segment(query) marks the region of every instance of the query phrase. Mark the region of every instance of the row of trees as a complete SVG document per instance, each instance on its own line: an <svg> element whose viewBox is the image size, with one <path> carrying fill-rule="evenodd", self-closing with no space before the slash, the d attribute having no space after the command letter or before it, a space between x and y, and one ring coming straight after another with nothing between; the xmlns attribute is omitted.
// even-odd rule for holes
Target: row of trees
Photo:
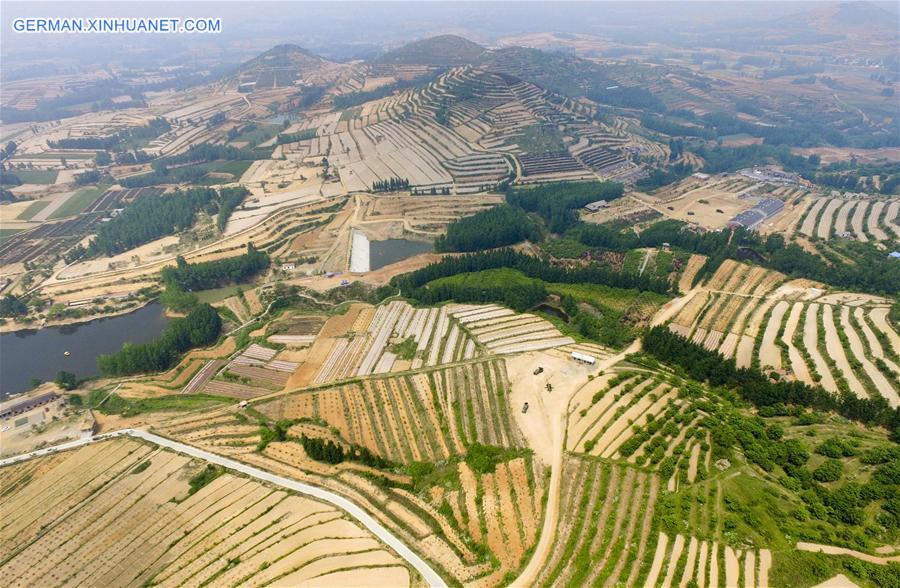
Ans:
<svg viewBox="0 0 900 588"><path fill-rule="evenodd" d="M721 355L674 333L664 326L657 326L646 331L643 337L643 350L664 363L678 367L692 378L716 386L723 386L737 391L741 397L757 406L796 405L824 410L833 410L848 418L870 424L880 425L890 429L893 440L900 441L900 408L892 408L883 397L859 398L848 391L834 396L818 386L814 387L798 381L771 381L759 370L737 367L734 358L726 359Z"/></svg>
<svg viewBox="0 0 900 588"><path fill-rule="evenodd" d="M161 279L168 285L174 285L183 290L190 291L211 289L231 283L238 283L243 282L270 266L270 257L265 253L257 250L252 243L248 243L246 254L212 261L190 264L182 256L177 257L177 266L167 266L161 270Z"/></svg>
<svg viewBox="0 0 900 588"><path fill-rule="evenodd" d="M286 143L290 143L313 139L317 136L317 128L304 129L306 130L293 133L281 133L277 135L276 143L280 145Z"/></svg>
<svg viewBox="0 0 900 588"><path fill-rule="evenodd" d="M372 192L383 192L403 190L409 189L409 180L404 178L392 177L387 180L377 180L372 183Z"/></svg>
<svg viewBox="0 0 900 588"><path fill-rule="evenodd" d="M351 445L347 450L343 446L330 440L325 440L315 437L309 437L304 434L300 437L300 441L307 455L314 460L331 464L336 464L346 461L350 461L360 463L366 466L381 469L388 469L394 467L392 463L374 454L366 447Z"/></svg>
<svg viewBox="0 0 900 588"><path fill-rule="evenodd" d="M98 359L98 367L105 376L124 376L133 374L164 371L172 366L183 352L192 348L209 345L216 341L221 329L221 320L216 309L208 304L199 304L186 317L173 319L162 335L160 339L149 343L139 344L126 343L120 351L109 355L101 355Z"/></svg>
<svg viewBox="0 0 900 588"><path fill-rule="evenodd" d="M440 252L454 251L459 252L477 251L510 245L526 240L536 241L540 239L540 230L520 207L503 204L466 217L461 218L449 224L446 235L440 236L435 242L435 249Z"/></svg>

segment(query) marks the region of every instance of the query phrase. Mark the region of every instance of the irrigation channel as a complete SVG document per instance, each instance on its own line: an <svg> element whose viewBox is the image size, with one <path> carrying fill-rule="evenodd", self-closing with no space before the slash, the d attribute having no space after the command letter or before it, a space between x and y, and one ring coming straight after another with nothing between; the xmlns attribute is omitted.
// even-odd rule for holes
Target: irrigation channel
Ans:
<svg viewBox="0 0 900 588"><path fill-rule="evenodd" d="M94 320L89 322L30 330L21 330L0 335L0 398L30 390L33 377L45 381L53 380L61 369L73 373L80 378L95 376L99 374L96 360L100 355L118 351L124 343L142 343L157 339L169 322L160 303L153 303L126 314Z"/></svg>
<svg viewBox="0 0 900 588"><path fill-rule="evenodd" d="M263 481L286 488L331 504L345 511L370 531L419 572L429 586L443 588L447 586L439 574L414 552L362 508L340 495L311 485L270 473L265 471L213 453L138 429L126 429L118 431L94 436L2 460L0 460L0 467L48 454L76 448L95 442L126 435L141 439L162 447L203 460Z"/></svg>

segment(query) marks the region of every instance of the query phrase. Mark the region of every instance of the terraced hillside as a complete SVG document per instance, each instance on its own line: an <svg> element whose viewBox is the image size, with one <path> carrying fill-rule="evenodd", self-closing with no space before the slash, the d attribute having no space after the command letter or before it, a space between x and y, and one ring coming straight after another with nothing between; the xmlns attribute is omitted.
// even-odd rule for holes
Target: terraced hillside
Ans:
<svg viewBox="0 0 900 588"><path fill-rule="evenodd" d="M377 183L397 178L408 180L414 194L462 194L484 192L517 175L527 176L527 182L612 176L636 170L619 149L631 141L629 135L588 119L575 103L552 94L520 78L471 65L455 66L426 84L364 103L350 110L315 116L290 127L289 131L315 135L277 147L281 154L313 164L325 157L336 170L344 192L370 191ZM560 124L564 129L565 142L557 136ZM578 143L576 137L583 137L585 144Z"/></svg>
<svg viewBox="0 0 900 588"><path fill-rule="evenodd" d="M814 198L805 203L806 207L797 224L797 232L802 235L824 239L830 239L838 237L854 239L861 242L874 241L884 241L900 239L900 199L883 197L877 198L865 195L847 196L842 197L824 197Z"/></svg>
<svg viewBox="0 0 900 588"><path fill-rule="evenodd" d="M366 447L376 454L399 463L419 461L439 461L464 451L465 446L475 443L512 447L524 447L524 442L510 416L507 397L509 390L503 361L488 359L463 365L392 377L372 378L334 388L295 393L255 405L256 409L272 419L322 421L335 428L342 438L353 444Z"/></svg>
<svg viewBox="0 0 900 588"><path fill-rule="evenodd" d="M330 488L362 505L452 577L460 581L494 587L523 564L540 528L546 482L543 465L531 455L510 409L504 361L487 358L452 367L430 369L407 375L372 377L333 388L316 388L258 401L245 410L228 409L172 418L156 427L160 433L287 476ZM309 453L303 439L314 438L342 447L345 453L367 451L370 457L329 463ZM281 430L275 437L264 431Z"/></svg>
<svg viewBox="0 0 900 588"><path fill-rule="evenodd" d="M848 391L860 397L882 396L893 406L900 406L900 357L897 350L900 337L886 318L891 303L881 297L843 293L826 294L822 286L805 280L789 281L779 273L727 260L705 285L688 302L672 320L669 329L728 357L734 357L739 367L753 366L810 384L819 384L831 392Z"/></svg>
<svg viewBox="0 0 900 588"><path fill-rule="evenodd" d="M541 585L568 586L601 585L636 585L642 569L647 567L647 553L653 548L649 544L653 539L651 532L656 497L659 491L659 478L633 467L573 455L567 458L564 473L560 508L562 512L550 558L541 571L538 580Z"/></svg>
<svg viewBox="0 0 900 588"><path fill-rule="evenodd" d="M0 471L4 494L4 516L0 528L0 570L9 585L150 585L173 586L214 584L293 585L311 583L322 585L411 585L419 580L400 558L336 508L227 473L182 456L131 440L115 440L6 467Z"/></svg>

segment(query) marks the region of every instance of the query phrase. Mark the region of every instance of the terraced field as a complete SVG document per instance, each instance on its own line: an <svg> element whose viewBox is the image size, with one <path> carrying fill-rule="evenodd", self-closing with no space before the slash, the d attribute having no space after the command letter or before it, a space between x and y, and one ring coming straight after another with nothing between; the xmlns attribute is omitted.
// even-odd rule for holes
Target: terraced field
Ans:
<svg viewBox="0 0 900 588"><path fill-rule="evenodd" d="M651 530L656 497L660 490L657 477L633 467L595 459L570 455L566 460L561 493L560 516L550 557L539 574L538 581L539 585L570 586L599 585L638 585L640 577L649 564L648 555L653 548Z"/></svg>
<svg viewBox="0 0 900 588"><path fill-rule="evenodd" d="M398 463L418 461L438 461L463 452L467 444L478 443L509 447L524 447L524 442L511 418L507 397L509 388L502 360L483 360L458 366L394 377L370 378L338 387L293 394L256 405L258 410L272 419L319 419L336 428L342 438Z"/></svg>
<svg viewBox="0 0 900 588"><path fill-rule="evenodd" d="M900 198L877 198L860 196L854 197L833 198L820 197L813 200L804 213L797 226L797 232L803 235L825 239L840 237L854 239L862 242L873 241L883 241L900 238Z"/></svg>
<svg viewBox="0 0 900 588"><path fill-rule="evenodd" d="M681 535L677 535L672 539L660 532L650 571L646 580L646 586L686 586L693 581L700 587L736 586L755 587L767 587L769 573L772 563L772 553L765 549L733 549L732 547Z"/></svg>
<svg viewBox="0 0 900 588"><path fill-rule="evenodd" d="M427 370L407 375L372 377L340 386L301 391L254 403L251 410L231 409L175 417L157 427L160 433L240 460L277 473L333 489L365 507L393 530L458 581L493 587L522 564L540 529L546 480L543 466L532 457L509 407L505 367L502 359L483 359L456 366ZM391 472L348 461L333 465L311 459L299 439L303 435L323 439L345 447L363 447L396 465ZM285 440L262 445L258 417L289 424ZM486 445L507 453L489 469L469 461L468 453ZM417 481L404 471L417 471L419 464L435 464L441 476ZM485 557L485 549L496 557Z"/></svg>
<svg viewBox="0 0 900 588"><path fill-rule="evenodd" d="M4 516L0 528L0 571L8 585L64 586L69 585L261 585L411 585L419 580L400 558L335 507L207 467L184 456L130 440L115 440L2 468L0 475L4 488Z"/></svg>
<svg viewBox="0 0 900 588"><path fill-rule="evenodd" d="M782 274L727 261L671 321L670 330L734 359L741 368L753 366L810 384L820 384L830 392L847 391L861 397L884 396L892 406L900 406L900 357L896 350L897 333L886 319L890 301L878 297L838 293L826 295L818 285L804 280L787 281Z"/></svg>

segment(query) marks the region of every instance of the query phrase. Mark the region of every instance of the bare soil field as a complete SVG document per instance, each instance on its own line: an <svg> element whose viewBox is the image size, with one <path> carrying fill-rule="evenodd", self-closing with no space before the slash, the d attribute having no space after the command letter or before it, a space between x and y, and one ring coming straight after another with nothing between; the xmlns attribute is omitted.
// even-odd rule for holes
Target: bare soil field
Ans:
<svg viewBox="0 0 900 588"><path fill-rule="evenodd" d="M193 492L188 482L206 467L203 463L127 439L97 444L49 458L52 465L39 479L22 478L30 463L14 465L6 475L19 481L4 499L6 515L0 527L0 548L5 558L0 570L12 584L48 585L53 584L126 585L152 583L166 586L230 581L258 585L286 585L302 579L318 586L338 583L393 586L415 583L415 575L404 562L334 507L225 473Z"/></svg>

